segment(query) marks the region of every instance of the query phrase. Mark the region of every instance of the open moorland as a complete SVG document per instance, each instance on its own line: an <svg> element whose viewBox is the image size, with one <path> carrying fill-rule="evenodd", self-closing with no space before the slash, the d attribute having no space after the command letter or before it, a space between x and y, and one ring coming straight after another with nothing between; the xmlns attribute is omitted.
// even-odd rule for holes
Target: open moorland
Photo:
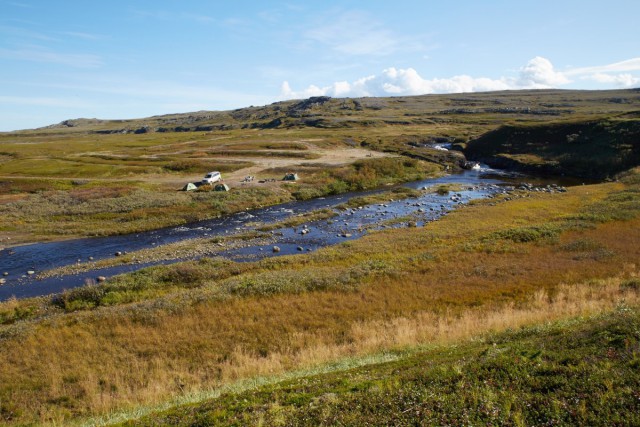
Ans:
<svg viewBox="0 0 640 427"><path fill-rule="evenodd" d="M579 155L590 160L603 149L586 145L594 126L618 126L620 135L637 135L638 128L627 129L638 115L638 93L633 91L521 91L441 96L348 99L314 98L224 112L206 112L117 121L89 119L68 120L48 128L0 134L0 247L12 244L86 236L130 233L205 219L258 206L368 188L438 174L445 166L455 169L464 163L464 156L458 151L433 150L433 144L451 144L459 150L466 149L466 143L490 131L513 132L519 128L559 122L558 138L572 137L575 141L568 149L587 146ZM611 145L604 139L608 156L598 163L599 174L589 171L593 176L611 176L638 160L627 156L628 147ZM235 190L226 194L176 192L189 182L198 181L210 170L221 171L226 183ZM537 147L534 153L509 153L509 167L531 164L557 165L558 159L568 157L566 152L547 152L546 158L540 154L546 147ZM305 177L298 185L272 184L291 170ZM487 152L495 145L469 146L471 157L485 158L499 153ZM577 175L571 162L564 162L556 174ZM252 183L240 183L247 175L257 178ZM611 168L601 165L613 161ZM617 164L616 156L626 163Z"/></svg>
<svg viewBox="0 0 640 427"><path fill-rule="evenodd" d="M379 187L455 171L476 160L573 184L564 192L537 192L523 189L470 203L425 226L375 230L358 239L308 253L240 263L217 257L148 268L52 296L0 302L0 424L23 425L638 425L640 338L640 91L621 91L527 91L392 98L343 99L315 98L225 112L203 112L127 121L71 120L48 128L0 134L0 245L147 230L282 202ZM195 181L210 170L220 170L232 191L177 192L185 183ZM289 170L301 176L294 184L280 181ZM247 174L257 179L241 184Z"/></svg>

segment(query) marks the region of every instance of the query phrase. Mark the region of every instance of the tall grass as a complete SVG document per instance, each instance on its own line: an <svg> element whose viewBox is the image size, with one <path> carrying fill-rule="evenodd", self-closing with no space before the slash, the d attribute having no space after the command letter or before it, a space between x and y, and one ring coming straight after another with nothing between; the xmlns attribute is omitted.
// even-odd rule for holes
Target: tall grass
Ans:
<svg viewBox="0 0 640 427"><path fill-rule="evenodd" d="M262 376L254 388L240 383L223 395L196 404L184 405L122 424L127 426L190 425L547 425L636 425L640 421L638 396L640 333L640 307L622 304L616 309L599 314L575 317L481 336L444 345L429 346L417 352L390 353L397 359L389 361L388 353L378 355L379 362L343 371L322 371L302 378L297 375L275 384Z"/></svg>
<svg viewBox="0 0 640 427"><path fill-rule="evenodd" d="M229 386L240 383L240 389L245 389L248 383L253 387L265 383L264 378L284 379L292 376L284 374L298 368L307 374L318 373L317 366L334 362L333 369L344 369L349 363L334 363L339 360L362 359L364 355L378 354L382 352L406 351L415 348L454 344L483 334L494 333L541 323L551 322L568 317L587 316L607 311L621 303L636 306L640 303L640 292L619 279L609 279L603 281L562 286L555 290L554 295L542 290L520 305L507 304L487 310L487 307L467 309L455 314L421 312L409 317L400 317L378 321L363 321L352 324L348 333L348 340L339 344L329 337L303 332L294 333L292 340L306 344L298 350L288 349L263 355L257 355L240 347L235 348L218 367L219 382L209 391L195 391L206 384L191 385L190 391L178 394L185 396L178 403L191 403L217 397L220 388L229 390ZM106 417L105 421L121 421L130 417L138 417L157 410L163 406L149 406ZM101 421L95 420L88 425L102 425ZM168 378L161 377L155 380L164 383ZM247 383L246 378L258 378L258 380ZM379 363L382 359L374 358L369 361ZM154 384L156 392L161 384ZM144 403L152 403L153 399Z"/></svg>

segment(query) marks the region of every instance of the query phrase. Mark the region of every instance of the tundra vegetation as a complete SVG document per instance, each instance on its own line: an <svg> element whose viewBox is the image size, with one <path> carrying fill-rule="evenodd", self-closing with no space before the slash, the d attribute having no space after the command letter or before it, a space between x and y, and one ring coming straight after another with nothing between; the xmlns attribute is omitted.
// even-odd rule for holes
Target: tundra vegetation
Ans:
<svg viewBox="0 0 640 427"><path fill-rule="evenodd" d="M473 202L424 227L371 232L363 238L306 254L239 263L216 257L146 269L53 296L0 302L0 421L6 424L245 425L427 424L588 425L638 424L640 337L640 246L639 91L534 91L379 99L314 98L226 112L156 117L139 121L76 120L46 129L0 135L1 232L25 241L91 234L120 233L222 214L249 207L412 180L461 166L465 155L493 162L509 159L509 166L585 181L563 193L528 192L521 197L501 197ZM299 183L238 187L227 193L175 193L175 182L192 176L190 170L244 171L263 160L259 156L275 161L260 173L278 178L294 163L303 179ZM313 163L330 151L365 147L377 155L331 165ZM58 233L50 230L51 217L61 224ZM448 144L452 151L433 149L434 144Z"/></svg>

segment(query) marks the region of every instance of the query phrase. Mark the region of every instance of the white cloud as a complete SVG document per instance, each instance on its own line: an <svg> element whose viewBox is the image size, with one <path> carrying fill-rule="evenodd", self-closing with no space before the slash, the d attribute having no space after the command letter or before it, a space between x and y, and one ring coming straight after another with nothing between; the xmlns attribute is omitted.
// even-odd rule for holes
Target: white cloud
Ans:
<svg viewBox="0 0 640 427"><path fill-rule="evenodd" d="M562 73L555 70L551 62L545 58L537 56L529 61L525 66L520 69L520 75L518 83L518 86L522 88L532 88L530 89L556 87L570 82L568 78Z"/></svg>
<svg viewBox="0 0 640 427"><path fill-rule="evenodd" d="M539 56L532 59L519 69L518 77L506 77L494 78L459 75L448 78L425 79L413 68L400 69L390 68L383 70L380 74L363 77L352 82L340 81L327 86L312 85L300 91L293 90L287 81L282 84L281 99L304 98L324 95L338 97L392 96L415 95L438 93L455 93L506 90L555 88L572 83L571 77L623 87L632 87L640 84L640 78L629 73L621 74L594 73L593 70L640 70L640 59L633 59L605 66L558 71L548 59Z"/></svg>
<svg viewBox="0 0 640 427"><path fill-rule="evenodd" d="M311 96L327 95L337 97L390 96L415 95L423 94L504 90L513 88L508 79L475 78L465 75L455 76L448 79L423 79L414 68L402 69L392 68L384 69L381 74L361 78L351 83L345 81L337 82L325 87L320 87L313 85L302 91L297 92L292 90L287 81L282 84L282 98L305 98Z"/></svg>
<svg viewBox="0 0 640 427"><path fill-rule="evenodd" d="M336 97L391 96L414 95L437 93L471 92L480 91L504 90L513 88L507 79L494 80L486 78L474 78L465 75L457 76L447 79L424 79L413 68L403 69L390 68L384 70L380 75L361 78L351 83L344 81L336 82L329 86L323 87L312 85L301 92L292 91L287 81L282 84L282 98L305 98L311 96L327 95Z"/></svg>
<svg viewBox="0 0 640 427"><path fill-rule="evenodd" d="M604 73L617 72L623 72L640 71L640 57L638 57L614 63L601 66L595 66L578 68L574 68L565 72L566 75L580 75Z"/></svg>
<svg viewBox="0 0 640 427"><path fill-rule="evenodd" d="M605 83L612 84L616 86L625 88L632 87L640 85L640 78L634 76L628 73L618 74L596 73L582 78L586 79L593 80L600 83Z"/></svg>

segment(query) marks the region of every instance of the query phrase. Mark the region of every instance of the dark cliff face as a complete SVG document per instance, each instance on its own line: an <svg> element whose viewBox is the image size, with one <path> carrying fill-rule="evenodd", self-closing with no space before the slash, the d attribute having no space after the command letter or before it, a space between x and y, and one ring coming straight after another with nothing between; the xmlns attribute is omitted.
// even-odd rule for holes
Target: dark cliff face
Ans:
<svg viewBox="0 0 640 427"><path fill-rule="evenodd" d="M516 169L539 174L572 176L593 179L606 179L640 164L640 120L621 120L605 119L593 121L539 125L533 126L503 126L469 142L464 151L469 159L485 162L494 167Z"/></svg>

